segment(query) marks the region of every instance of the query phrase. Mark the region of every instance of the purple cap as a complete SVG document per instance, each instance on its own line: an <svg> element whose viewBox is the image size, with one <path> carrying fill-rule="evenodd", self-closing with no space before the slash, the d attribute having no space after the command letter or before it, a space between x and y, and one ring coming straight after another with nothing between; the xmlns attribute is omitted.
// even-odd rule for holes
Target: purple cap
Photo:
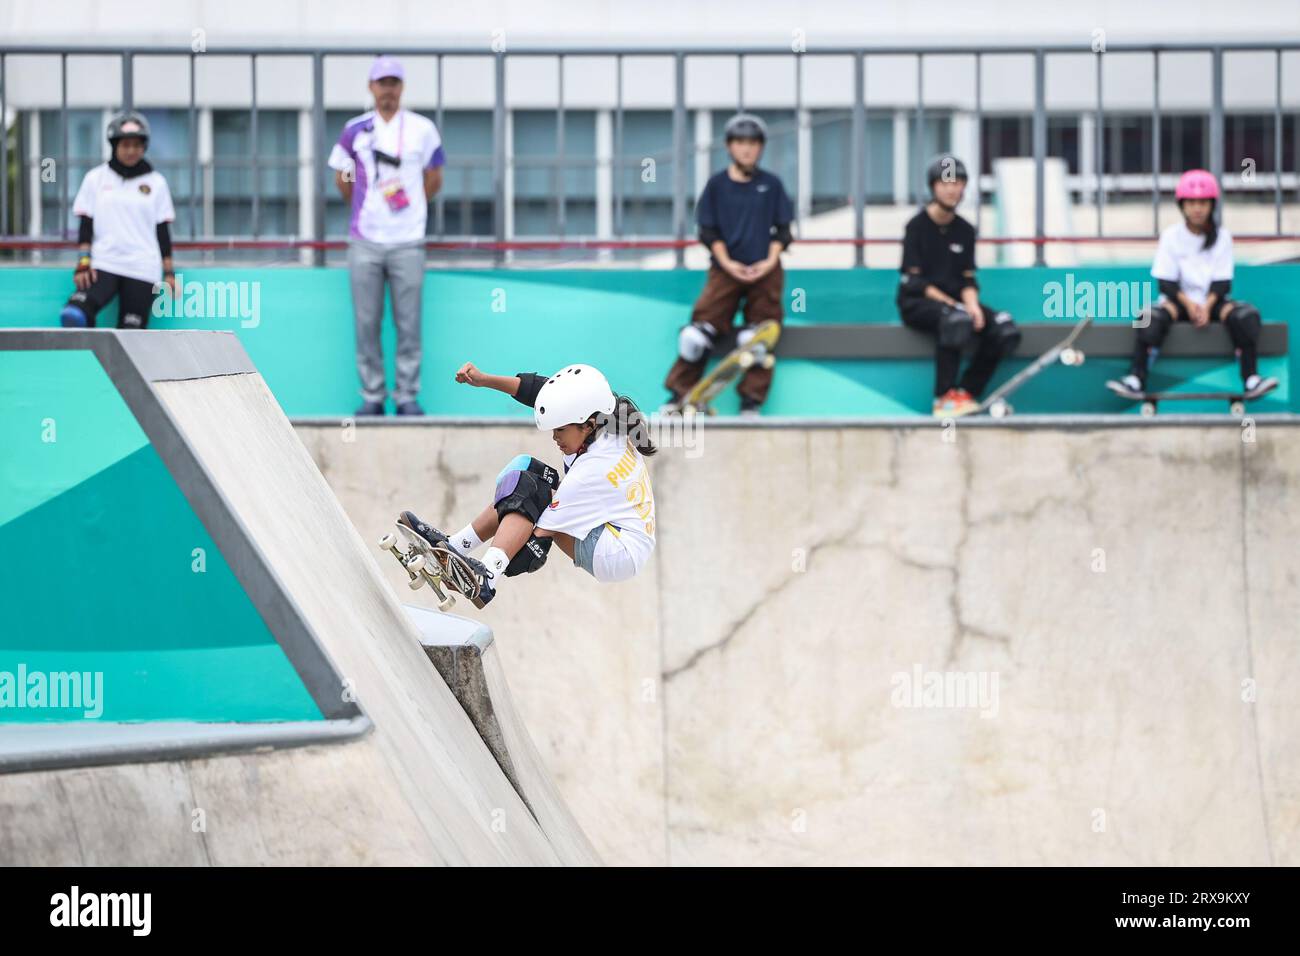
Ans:
<svg viewBox="0 0 1300 956"><path fill-rule="evenodd" d="M375 81L387 77L392 77L404 81L404 70L400 61L394 57L383 55L379 55L372 64L369 73L369 81Z"/></svg>

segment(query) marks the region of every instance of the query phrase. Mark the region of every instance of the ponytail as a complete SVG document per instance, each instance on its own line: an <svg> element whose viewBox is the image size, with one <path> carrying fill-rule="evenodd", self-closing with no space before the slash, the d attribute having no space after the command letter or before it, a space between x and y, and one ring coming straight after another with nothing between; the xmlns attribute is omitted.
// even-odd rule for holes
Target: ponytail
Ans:
<svg viewBox="0 0 1300 956"><path fill-rule="evenodd" d="M1217 241L1218 235L1218 225L1215 216L1217 209L1217 200L1212 199L1210 212L1206 226L1206 236L1203 248L1205 251L1211 249Z"/></svg>
<svg viewBox="0 0 1300 956"><path fill-rule="evenodd" d="M657 449L650 437L650 429L648 421L629 396L615 395L616 401L613 413L607 416L603 415L596 416L597 431L605 430L623 440L630 442L641 455L648 457L654 455Z"/></svg>

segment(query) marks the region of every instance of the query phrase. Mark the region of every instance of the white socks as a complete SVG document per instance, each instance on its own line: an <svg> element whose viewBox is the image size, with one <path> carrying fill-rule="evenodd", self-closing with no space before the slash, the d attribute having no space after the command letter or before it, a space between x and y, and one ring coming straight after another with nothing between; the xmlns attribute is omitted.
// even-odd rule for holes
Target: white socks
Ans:
<svg viewBox="0 0 1300 956"><path fill-rule="evenodd" d="M494 547L490 547L484 556L483 563L494 578L502 576L509 563L510 559L501 548Z"/></svg>
<svg viewBox="0 0 1300 956"><path fill-rule="evenodd" d="M453 544L463 553L470 554L485 543L475 532L471 523L451 537Z"/></svg>

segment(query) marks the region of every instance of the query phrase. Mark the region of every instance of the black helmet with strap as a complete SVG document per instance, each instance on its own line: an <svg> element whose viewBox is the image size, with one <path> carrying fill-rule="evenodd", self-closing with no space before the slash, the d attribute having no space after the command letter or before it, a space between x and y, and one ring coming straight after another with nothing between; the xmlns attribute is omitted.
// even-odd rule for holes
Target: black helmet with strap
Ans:
<svg viewBox="0 0 1300 956"><path fill-rule="evenodd" d="M765 144L767 136L767 126L761 118L753 114L741 112L731 117L726 124L724 134L725 141L729 142L735 139L754 139Z"/></svg>
<svg viewBox="0 0 1300 956"><path fill-rule="evenodd" d="M935 182L941 180L947 182L958 181L967 182L968 178L967 170L963 162L952 153L943 153L933 159L927 169L927 186L932 191Z"/></svg>
<svg viewBox="0 0 1300 956"><path fill-rule="evenodd" d="M150 135L150 130L148 122L142 114L134 110L124 110L117 113L110 119L107 129L107 138L109 143L114 146L123 138L132 137L140 138L147 147Z"/></svg>

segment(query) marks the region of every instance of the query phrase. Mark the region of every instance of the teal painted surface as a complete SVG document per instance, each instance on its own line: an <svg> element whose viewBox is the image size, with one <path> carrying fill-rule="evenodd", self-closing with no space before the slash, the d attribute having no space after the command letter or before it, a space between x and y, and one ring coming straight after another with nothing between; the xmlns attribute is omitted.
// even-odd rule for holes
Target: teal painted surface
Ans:
<svg viewBox="0 0 1300 956"><path fill-rule="evenodd" d="M0 437L4 450L0 472L0 501L8 506L0 528L0 722L70 721L87 718L87 701L72 709L18 707L19 674L90 673L87 686L103 688L89 716L104 720L278 721L323 719L293 668L92 353L56 352L0 352Z"/></svg>
<svg viewBox="0 0 1300 956"><path fill-rule="evenodd" d="M429 414L529 416L527 410L496 393L455 385L452 375L463 361L472 361L490 372L549 371L576 360L599 366L617 388L652 410L666 398L661 382L675 354L677 330L687 319L704 277L696 271L486 270L429 272L425 280L423 403ZM231 316L205 304L188 317L154 319L157 328L211 328L235 330L289 416L347 415L358 405L351 303L347 271L342 269L188 269L184 281L241 294L247 310ZM791 359L780 362L765 414L805 416L873 416L929 413L933 363L883 360L812 361ZM893 300L898 274L891 270L804 270L786 275L789 323L898 322ZM1064 269L989 268L981 271L982 298L1026 322L1045 321L1046 282L1064 282L1068 270L1078 283L1149 281L1145 265ZM1051 368L1017 393L1015 405L1020 412L1137 412L1102 389L1104 380L1124 373L1124 359L1090 360L1080 369ZM0 326L54 325L69 288L65 270L23 268L0 271ZM1233 294L1258 305L1267 320L1295 323L1300 303L1300 265L1240 266ZM1195 390L1239 385L1232 356L1218 360L1164 359L1157 367L1152 384ZM1263 359L1262 372L1280 377L1283 387L1251 407L1259 412L1300 410L1291 396L1295 357ZM1028 363L1003 362L995 386ZM384 342L391 372L395 336L387 322ZM1220 406L1183 403L1179 411L1219 411ZM734 392L718 405L723 414L738 410ZM1126 313L1099 321L1127 323ZM116 320L111 307L105 324Z"/></svg>

